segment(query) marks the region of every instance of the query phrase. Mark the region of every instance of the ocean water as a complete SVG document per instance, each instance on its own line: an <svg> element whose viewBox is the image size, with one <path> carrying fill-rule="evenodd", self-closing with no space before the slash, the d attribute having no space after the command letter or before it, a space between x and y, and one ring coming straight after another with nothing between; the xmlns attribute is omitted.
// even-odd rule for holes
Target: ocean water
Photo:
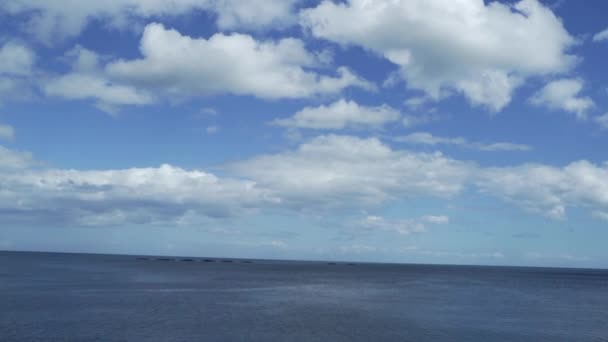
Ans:
<svg viewBox="0 0 608 342"><path fill-rule="evenodd" d="M205 259L156 258L140 259L134 256L0 252L0 341L553 341L608 341L608 271L570 269L409 265L325 263L321 262L284 262Z"/></svg>

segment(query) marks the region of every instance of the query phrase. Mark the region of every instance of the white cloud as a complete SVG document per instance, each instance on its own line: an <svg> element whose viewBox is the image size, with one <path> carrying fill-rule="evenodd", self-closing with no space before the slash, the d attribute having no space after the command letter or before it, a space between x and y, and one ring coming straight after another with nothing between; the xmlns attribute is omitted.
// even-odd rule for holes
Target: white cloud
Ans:
<svg viewBox="0 0 608 342"><path fill-rule="evenodd" d="M28 75L32 72L32 68L34 64L36 57L35 53L28 47L20 43L9 41L0 48L0 75L15 75L17 76Z"/></svg>
<svg viewBox="0 0 608 342"><path fill-rule="evenodd" d="M594 117L593 121L594 120L598 125L599 123L600 128L604 129L608 129L608 113L602 114L604 115Z"/></svg>
<svg viewBox="0 0 608 342"><path fill-rule="evenodd" d="M440 145L454 145L482 151L527 151L531 150L531 147L527 145L511 143L507 142L489 143L470 142L466 139L462 137L443 137L435 136L430 133L424 132L417 132L405 136L392 138L394 141L412 144L431 145L431 146Z"/></svg>
<svg viewBox="0 0 608 342"><path fill-rule="evenodd" d="M101 20L105 26L122 29L127 28L147 19L155 17L187 15L196 11L209 11L217 15L217 25L222 29L261 29L267 27L285 26L294 22L293 6L298 0L268 0L254 1L232 0L130 0L94 1L83 1L57 0L51 1L29 0L6 0L0 3L0 12L3 10L12 15L22 15L26 21L24 28L40 40L47 43L76 36L93 20Z"/></svg>
<svg viewBox="0 0 608 342"><path fill-rule="evenodd" d="M373 107L362 106L355 102L341 99L333 103L316 107L307 107L299 111L290 118L273 120L273 124L291 128L330 129L335 130L355 127L364 127L379 128L388 123L399 120L401 114L397 110L385 105Z"/></svg>
<svg viewBox="0 0 608 342"><path fill-rule="evenodd" d="M34 220L56 220L60 223L84 225L105 225L139 223L178 223L185 217L224 217L238 215L266 204L270 205L278 200L257 187L254 182L227 178L220 178L212 174L197 170L186 170L168 165L163 165L157 168L137 168L117 170L84 171L72 170L50 169L37 170L27 169L16 172L0 172L0 210L21 214L21 219ZM13 168L23 168L28 159L23 156L7 155L6 150L0 149L0 166L8 166Z"/></svg>
<svg viewBox="0 0 608 342"><path fill-rule="evenodd" d="M403 116L402 123L404 127L409 128L416 126L427 124L439 121L442 119L439 115L431 113L426 113L424 114L414 115L408 114Z"/></svg>
<svg viewBox="0 0 608 342"><path fill-rule="evenodd" d="M29 78L32 75L34 64L36 60L36 54L27 46L21 43L14 41L9 41L0 47L0 104L3 99L16 100L29 97L31 92Z"/></svg>
<svg viewBox="0 0 608 342"><path fill-rule="evenodd" d="M431 100L427 97L423 96L418 96L420 97L412 97L405 100L404 103L406 106L412 109L416 109L422 106Z"/></svg>
<svg viewBox="0 0 608 342"><path fill-rule="evenodd" d="M605 41L608 40L608 28L604 30L600 32L599 32L594 35L592 40L595 42Z"/></svg>
<svg viewBox="0 0 608 342"><path fill-rule="evenodd" d="M185 36L160 24L149 24L144 31L141 41L140 48L143 58L134 60L122 60L111 63L106 67L107 73L114 79L130 83L149 90L157 90L171 96L211 95L221 93L230 93L240 95L251 95L268 99L291 98L302 98L325 94L335 94L345 88L353 86L372 90L373 85L361 79L345 67L338 67L334 76L324 75L312 70L320 66L318 58L306 50L302 41L288 37L277 41L258 41L249 35L235 34L226 35L219 33L215 34L208 39Z"/></svg>
<svg viewBox="0 0 608 342"><path fill-rule="evenodd" d="M77 47L68 53L68 57L73 58L72 67L72 71L67 74L53 77L43 85L43 90L47 96L61 97L66 99L77 100L91 99L97 101L97 104L100 109L111 112L115 111L114 106L121 105L142 105L149 104L153 102L152 96L133 87L126 85L113 82L108 79L104 74L99 64L99 57L96 53L81 47Z"/></svg>
<svg viewBox="0 0 608 342"><path fill-rule="evenodd" d="M449 223L449 217L444 215L426 215L428 216L424 216L420 219L424 222L426 222L434 224L445 224Z"/></svg>
<svg viewBox="0 0 608 342"><path fill-rule="evenodd" d="M388 201L435 197L449 199L465 191L478 191L485 196L494 196L516 204L529 211L539 213L554 219L565 219L569 208L586 209L596 217L608 212L608 163L597 165L583 160L561 167L530 163L513 167L484 168L472 163L449 158L439 153L421 153L393 149L374 138L329 135L317 137L302 144L295 150L260 156L225 166L222 178L201 170L187 170L169 165L158 167L86 171L45 168L27 153L0 148L0 219L76 225L172 224L197 223L204 219L236 216L266 209L292 210L318 213L330 209L371 209ZM369 218L367 225L403 233L420 231L431 224L447 224L450 218L440 215L429 215L414 219L392 220Z"/></svg>
<svg viewBox="0 0 608 342"><path fill-rule="evenodd" d="M425 196L449 197L456 194L462 190L472 167L469 163L452 160L439 153L414 153L407 151L395 151L375 138L362 139L357 137L329 135L317 137L299 146L297 150L271 155L259 156L252 159L231 165L229 169L236 173L256 181L259 185L281 194L287 204L298 206L314 206L331 207L361 203L375 205L394 197Z"/></svg>
<svg viewBox="0 0 608 342"><path fill-rule="evenodd" d="M0 170L11 170L24 169L33 165L34 161L30 153L14 151L6 148L0 145Z"/></svg>
<svg viewBox="0 0 608 342"><path fill-rule="evenodd" d="M4 124L0 124L0 140L4 140L13 141L15 137L15 132L13 127L9 125Z"/></svg>
<svg viewBox="0 0 608 342"><path fill-rule="evenodd" d="M407 0L400 1L382 0L373 1L355 0L338 3L326 0L314 8L302 11L300 15L301 24L317 37L326 39L345 45L358 45L373 51L397 65L409 88L424 90L428 96L437 100L452 92L462 92L473 105L483 105L495 111L499 111L510 102L512 93L527 77L564 72L572 66L577 59L566 52L575 42L552 11L535 0L523 0L511 5L496 2L486 3L481 0Z"/></svg>
<svg viewBox="0 0 608 342"><path fill-rule="evenodd" d="M519 204L530 211L542 213L547 216L556 219L566 218L567 207L585 207L601 211L608 209L608 164L596 165L584 160L571 163L562 168L538 164L527 164L520 166L508 168L491 168L478 171L477 184L482 191L491 193L508 200Z"/></svg>
<svg viewBox="0 0 608 342"><path fill-rule="evenodd" d="M560 110L575 113L578 119L585 119L588 110L595 106L593 100L588 97L583 97L579 95L582 90L585 83L580 79L561 79L552 81L547 84L530 98L531 103L538 106L544 106L552 110Z"/></svg>
<svg viewBox="0 0 608 342"><path fill-rule="evenodd" d="M206 127L206 133L209 134L214 134L218 132L219 130L219 126L213 125Z"/></svg>
<svg viewBox="0 0 608 342"><path fill-rule="evenodd" d="M249 29L259 29L269 27L274 28L294 24L296 20L293 6L300 0L270 0L254 1L232 0L216 0L210 9L214 11L218 14L217 24L222 29L236 29L240 28Z"/></svg>

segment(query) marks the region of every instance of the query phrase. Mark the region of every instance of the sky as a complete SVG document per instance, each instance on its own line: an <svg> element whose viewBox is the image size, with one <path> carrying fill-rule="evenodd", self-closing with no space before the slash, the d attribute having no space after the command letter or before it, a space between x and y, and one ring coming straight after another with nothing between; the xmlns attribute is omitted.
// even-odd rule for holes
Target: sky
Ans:
<svg viewBox="0 0 608 342"><path fill-rule="evenodd" d="M0 250L15 250L416 263L545 266L608 268L608 76L605 66L608 53L608 3L602 0L532 0L510 1L456 0L242 0L116 0L104 2L81 1L5 0L0 3Z"/></svg>

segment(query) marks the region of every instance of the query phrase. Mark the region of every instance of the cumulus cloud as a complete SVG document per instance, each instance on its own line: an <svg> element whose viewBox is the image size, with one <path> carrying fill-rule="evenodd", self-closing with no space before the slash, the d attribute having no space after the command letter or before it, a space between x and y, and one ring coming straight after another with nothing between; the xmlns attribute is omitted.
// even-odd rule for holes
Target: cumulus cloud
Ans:
<svg viewBox="0 0 608 342"><path fill-rule="evenodd" d="M391 138L393 141L422 145L429 145L433 146L438 145L452 145L483 151L527 151L531 150L531 146L506 142L489 143L471 142L462 137L442 137L433 135L427 132L417 132L404 136Z"/></svg>
<svg viewBox="0 0 608 342"><path fill-rule="evenodd" d="M595 34L592 39L595 42L605 41L608 40L608 28L604 30Z"/></svg>
<svg viewBox="0 0 608 342"><path fill-rule="evenodd" d="M328 129L336 130L355 127L362 127L379 128L388 123L399 120L400 114L398 110L386 105L372 107L360 105L354 101L349 101L342 99L328 105L323 105L316 107L306 107L296 113L291 118L273 120L273 124L291 128Z"/></svg>
<svg viewBox="0 0 608 342"><path fill-rule="evenodd" d="M120 105L143 105L152 103L153 99L151 95L141 91L131 86L113 82L107 78L100 66L99 56L94 52L79 46L75 47L66 56L72 60L72 71L66 74L53 77L43 85L43 90L46 95L51 96L74 100L82 100L91 99L96 101L98 107L103 110L111 112L115 111L115 106Z"/></svg>
<svg viewBox="0 0 608 342"><path fill-rule="evenodd" d="M531 103L538 106L544 106L552 110L562 110L576 114L578 119L585 119L589 109L593 108L595 105L592 98L580 96L584 83L582 79L558 79L560 80L551 81L531 97Z"/></svg>
<svg viewBox="0 0 608 342"><path fill-rule="evenodd" d="M260 29L271 26L275 27L288 25L295 22L293 8L297 0L266 0L258 1L226 0L175 0L171 1L157 0L117 0L101 2L93 1L78 1L60 0L50 1L28 0L7 0L0 3L0 10L12 15L22 15L26 21L25 29L40 40L47 43L76 36L93 20L100 20L111 27L116 28L126 28L143 20L154 17L186 15L196 11L207 11L217 15L217 24L220 29Z"/></svg>
<svg viewBox="0 0 608 342"><path fill-rule="evenodd" d="M488 192L518 204L531 211L538 212L555 219L562 219L566 217L567 207L586 207L598 210L606 210L608 206L608 164L596 165L587 161L579 161L568 164L564 167L556 167L538 164L527 164L520 166L508 168L492 168L480 170L477 183L482 191Z"/></svg>
<svg viewBox="0 0 608 342"><path fill-rule="evenodd" d="M430 98L439 99L453 92L463 93L472 104L485 106L494 111L499 111L510 102L512 93L527 77L564 72L572 66L576 58L565 51L576 41L565 29L560 19L547 7L535 0L523 0L513 4L494 2L486 3L482 0L409 0L399 1L381 0L375 1L351 0L341 3L324 0L317 7L301 11L300 23L315 36L346 45L358 45L375 52L397 65L400 73L409 88L423 90Z"/></svg>
<svg viewBox="0 0 608 342"><path fill-rule="evenodd" d="M0 140L4 140L13 141L15 137L15 132L13 127L9 125L4 124L0 124Z"/></svg>
<svg viewBox="0 0 608 342"><path fill-rule="evenodd" d="M217 33L207 39L184 36L175 30L167 29L162 24L150 24L145 28L141 41L140 48L143 58L134 60L119 60L107 65L106 70L111 77L146 89L157 90L173 96L210 95L220 93L230 93L238 95L250 95L267 99L292 98L302 98L325 94L335 94L345 88L353 86L372 90L373 85L361 79L345 67L338 67L334 75L323 75L316 71L321 64L316 55L309 53L300 39L286 38L276 41L259 41L248 35L235 33L228 35Z"/></svg>
<svg viewBox="0 0 608 342"><path fill-rule="evenodd" d="M328 135L317 137L299 146L297 150L271 155L264 155L230 165L230 170L238 174L254 180L262 186L281 193L288 204L299 205L303 202L329 207L355 203L378 204L396 196L427 196L449 197L461 191L472 167L469 163L452 160L439 153L414 153L407 151L395 151L374 137L365 139L349 136Z"/></svg>
<svg viewBox="0 0 608 342"><path fill-rule="evenodd" d="M222 177L200 170L188 170L169 165L157 167L110 170L73 170L45 168L28 153L0 147L0 216L3 220L83 225L158 224L195 224L203 219L231 217L267 209L291 210L318 213L330 209L371 209L392 200L430 197L449 199L466 191L478 191L484 195L497 197L516 204L529 211L542 214L553 219L565 219L569 208L585 208L600 219L608 210L608 163L598 165L583 160L561 167L533 163L510 167L485 168L470 162L453 159L438 153L424 153L393 149L375 138L329 135L317 137L303 143L295 149L256 157L224 166ZM449 217L441 215L430 215L414 219L396 220L369 218L368 225L405 234L422 230L429 225L449 223Z"/></svg>
<svg viewBox="0 0 608 342"><path fill-rule="evenodd" d="M21 172L0 172L0 210L13 212L32 219L37 215L43 220L52 218L60 223L84 225L105 225L139 223L147 224L160 223L178 223L186 217L226 217L241 214L252 208L256 208L279 200L268 195L251 181L223 178L198 170L187 170L169 165L163 165L157 168L137 168L117 170L100 170L88 171L53 169L24 169L30 158L0 149L0 167L21 168Z"/></svg>

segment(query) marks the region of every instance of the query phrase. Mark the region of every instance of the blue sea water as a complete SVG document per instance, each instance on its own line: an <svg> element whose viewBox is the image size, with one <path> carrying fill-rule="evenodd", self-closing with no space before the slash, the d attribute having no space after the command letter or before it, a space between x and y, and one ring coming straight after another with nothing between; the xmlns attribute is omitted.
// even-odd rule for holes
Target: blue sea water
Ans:
<svg viewBox="0 0 608 342"><path fill-rule="evenodd" d="M0 252L0 341L608 341L608 271L574 269L328 263L201 259L165 258L104 255Z"/></svg>

